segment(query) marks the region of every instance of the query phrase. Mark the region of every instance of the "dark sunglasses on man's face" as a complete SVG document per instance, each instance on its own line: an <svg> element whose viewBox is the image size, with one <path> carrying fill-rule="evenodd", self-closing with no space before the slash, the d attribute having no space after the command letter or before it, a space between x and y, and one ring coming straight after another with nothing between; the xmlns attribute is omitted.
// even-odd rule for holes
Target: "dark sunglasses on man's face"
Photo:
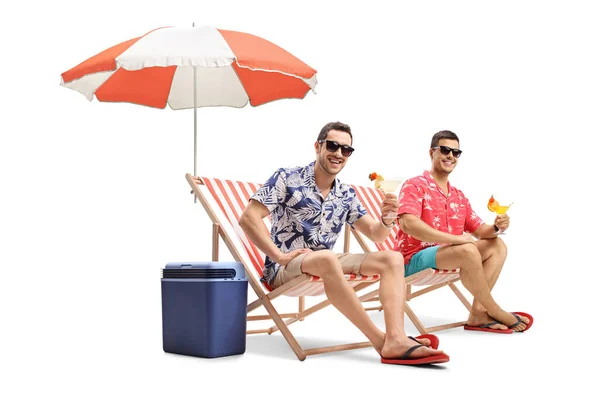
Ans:
<svg viewBox="0 0 600 400"><path fill-rule="evenodd" d="M452 154L455 158L459 158L462 154L462 150L458 149L451 148L447 146L437 146L431 148L434 150L439 148L442 155L448 155L451 151L452 153Z"/></svg>
<svg viewBox="0 0 600 400"><path fill-rule="evenodd" d="M341 145L338 143L334 141L328 140L319 140L318 143L321 144L324 142L326 143L326 149L330 152L334 153L338 151L337 150L341 148L341 152L344 157L348 157L351 156L354 150L355 149L350 146L346 145Z"/></svg>

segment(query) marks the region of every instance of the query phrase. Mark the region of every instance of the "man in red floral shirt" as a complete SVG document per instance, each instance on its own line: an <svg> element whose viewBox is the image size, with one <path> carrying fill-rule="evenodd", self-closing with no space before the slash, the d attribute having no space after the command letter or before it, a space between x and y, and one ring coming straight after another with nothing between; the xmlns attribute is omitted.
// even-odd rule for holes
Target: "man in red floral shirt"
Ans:
<svg viewBox="0 0 600 400"><path fill-rule="evenodd" d="M433 136L429 152L432 161L430 170L405 182L399 196L399 220L401 230L398 235L395 249L401 252L405 261L405 275L407 276L428 268L451 269L460 268L460 278L465 288L470 291L474 298L472 309L464 329L501 333L509 333L528 330L534 320L527 313L510 313L503 310L492 297L491 291L501 271L507 255L506 245L497 235L499 231L505 231L509 226L509 218L507 214L497 215L493 225L485 224L472 209L469 201L462 192L449 184L449 175L453 171L462 152L459 148L459 140L456 134L450 131L440 131Z"/></svg>

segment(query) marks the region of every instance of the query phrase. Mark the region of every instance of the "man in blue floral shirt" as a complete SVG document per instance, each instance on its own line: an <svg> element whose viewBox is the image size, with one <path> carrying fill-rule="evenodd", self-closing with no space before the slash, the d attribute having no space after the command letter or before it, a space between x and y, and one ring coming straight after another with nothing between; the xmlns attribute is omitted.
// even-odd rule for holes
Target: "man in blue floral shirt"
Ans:
<svg viewBox="0 0 600 400"><path fill-rule="evenodd" d="M351 128L347 125L339 122L332 122L323 127L314 145L317 160L304 167L278 169L254 195L240 218L240 225L250 239L267 255L263 277L274 289L304 273L322 277L326 294L331 303L365 334L382 358L382 362L395 364L436 363L449 361L449 357L440 350L429 347L432 341L438 342L436 336L428 335L415 339L407 337L404 330L404 303L405 297L404 262L400 253L391 251L356 254L337 254L332 251L337 238L346 222L373 241L382 242L388 237L397 217L398 203L395 194L387 194L381 206L383 220L377 221L367 214L350 185L343 184L336 178L353 152ZM347 283L343 274L381 275L379 295L385 316L386 333L380 331L367 314L353 289ZM264 229L263 218L270 214L272 221L271 235Z"/></svg>

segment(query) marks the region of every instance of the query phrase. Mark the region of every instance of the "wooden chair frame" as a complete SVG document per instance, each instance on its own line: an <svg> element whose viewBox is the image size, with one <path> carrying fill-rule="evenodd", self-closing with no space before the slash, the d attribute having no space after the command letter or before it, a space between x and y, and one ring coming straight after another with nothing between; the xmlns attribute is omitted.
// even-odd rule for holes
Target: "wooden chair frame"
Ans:
<svg viewBox="0 0 600 400"><path fill-rule="evenodd" d="M263 306L268 314L247 316L247 321L272 320L275 324L267 329L247 330L247 334L272 333L280 331L283 336L294 352L299 360L304 361L306 356L331 352L369 347L373 345L368 341L308 349L303 349L289 329L288 326L330 305L330 300L325 300L307 309L305 307L305 296L299 296L298 311L290 313L279 313L272 302L281 295L289 295L302 289L302 285L322 285L322 281L317 277L306 274L301 275L278 288L269 292L256 276L256 269L246 261L242 255L246 250L239 244L239 240L234 240L223 226L227 224L231 225L227 218L221 218L213 209L200 187L205 185L204 178L195 177L190 174L186 174L186 178L191 187L194 194L201 203L212 222L212 261L219 261L219 238L221 238L236 261L243 263L249 284L258 298L247 306L247 314ZM379 277L375 276L370 280L364 281L356 280L352 282L355 293L379 281ZM378 290L358 296L360 300L364 301L378 294Z"/></svg>

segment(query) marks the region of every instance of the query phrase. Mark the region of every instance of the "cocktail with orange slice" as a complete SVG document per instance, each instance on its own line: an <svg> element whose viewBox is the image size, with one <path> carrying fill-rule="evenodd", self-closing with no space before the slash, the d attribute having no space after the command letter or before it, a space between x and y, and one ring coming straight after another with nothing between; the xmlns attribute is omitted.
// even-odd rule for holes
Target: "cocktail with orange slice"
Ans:
<svg viewBox="0 0 600 400"><path fill-rule="evenodd" d="M507 210L511 207L513 203L511 203L508 205L500 205L500 203L495 199L493 195L489 199L487 207L490 211L494 212L499 215L505 214ZM503 230L499 230L497 234L503 234Z"/></svg>
<svg viewBox="0 0 600 400"><path fill-rule="evenodd" d="M381 174L374 172L369 175L369 179L374 182L375 188L381 190L385 193L395 193L399 186L400 186L401 182L400 180L385 180ZM395 214L391 214L384 217L395 217Z"/></svg>
<svg viewBox="0 0 600 400"><path fill-rule="evenodd" d="M383 190L386 193L394 193L402 182L398 180L385 180L381 174L374 172L369 175L369 179L374 182L375 188Z"/></svg>

